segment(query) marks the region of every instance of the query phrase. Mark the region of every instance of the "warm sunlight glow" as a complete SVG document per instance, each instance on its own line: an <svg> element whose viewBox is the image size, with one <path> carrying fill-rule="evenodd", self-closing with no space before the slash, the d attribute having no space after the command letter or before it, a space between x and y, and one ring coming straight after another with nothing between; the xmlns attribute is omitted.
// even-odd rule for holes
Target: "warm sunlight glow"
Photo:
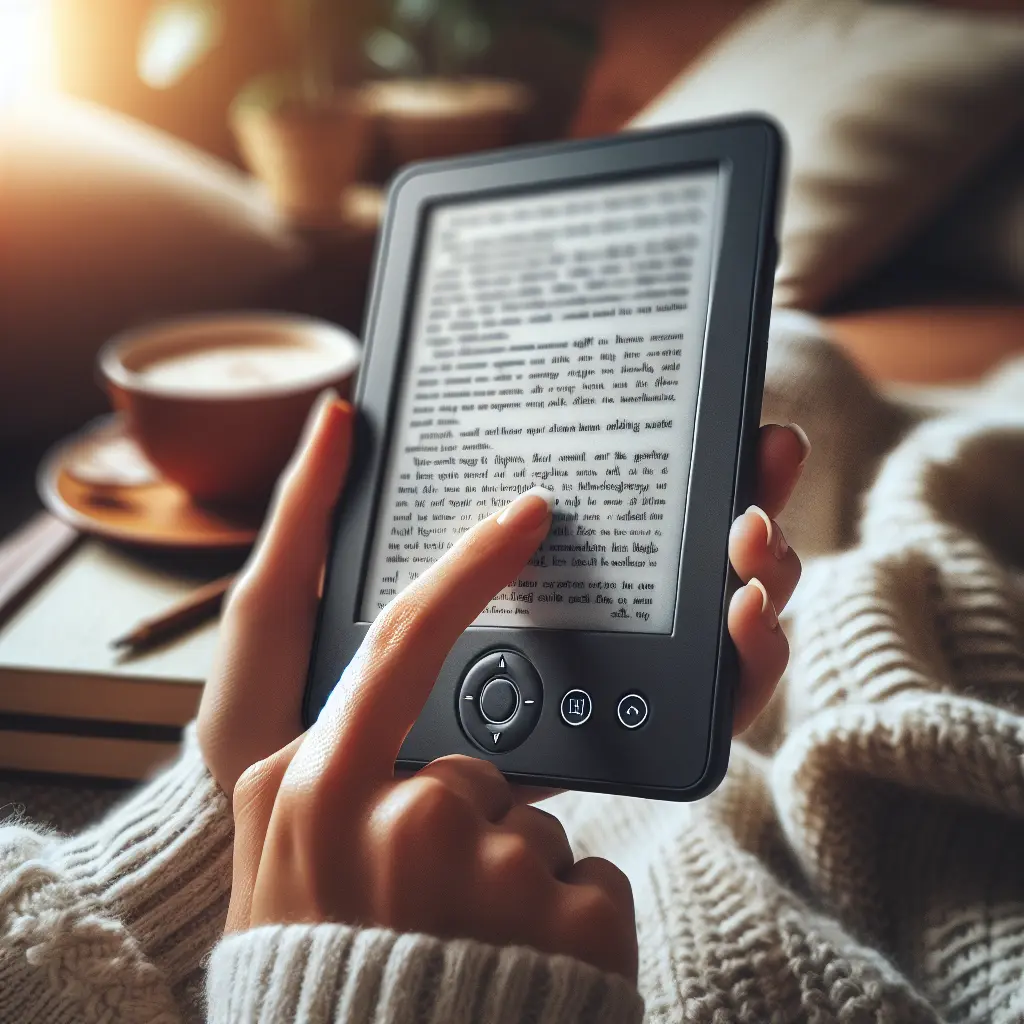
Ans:
<svg viewBox="0 0 1024 1024"><path fill-rule="evenodd" d="M0 0L0 105L37 95L53 83L53 40L50 20L51 0Z"/></svg>
<svg viewBox="0 0 1024 1024"><path fill-rule="evenodd" d="M175 84L213 48L219 40L222 19L220 9L206 0L173 0L154 8L143 31L139 47L138 70L141 80L155 89L167 89Z"/></svg>

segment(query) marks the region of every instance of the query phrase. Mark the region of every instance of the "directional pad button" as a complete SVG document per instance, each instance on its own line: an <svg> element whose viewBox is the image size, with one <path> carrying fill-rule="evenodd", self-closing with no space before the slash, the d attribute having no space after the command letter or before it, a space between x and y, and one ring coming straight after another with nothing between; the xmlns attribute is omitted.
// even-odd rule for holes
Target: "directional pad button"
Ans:
<svg viewBox="0 0 1024 1024"><path fill-rule="evenodd" d="M543 701L543 691L540 677L531 663L519 652L505 650L487 653L469 667L459 689L457 712L464 731L477 746L492 753L502 753L517 747L527 739L539 720Z"/></svg>

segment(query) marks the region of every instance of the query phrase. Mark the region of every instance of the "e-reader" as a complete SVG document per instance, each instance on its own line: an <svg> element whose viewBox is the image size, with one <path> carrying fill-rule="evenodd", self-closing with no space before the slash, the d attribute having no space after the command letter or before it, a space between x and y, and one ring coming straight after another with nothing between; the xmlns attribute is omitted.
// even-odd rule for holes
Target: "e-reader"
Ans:
<svg viewBox="0 0 1024 1024"><path fill-rule="evenodd" d="M727 765L738 665L725 620L735 586L727 551L731 521L751 503L774 267L781 139L771 122L750 117L559 144L524 147L410 167L392 183L380 237L357 391L357 454L337 513L304 706L306 724L314 721L378 612L475 523L533 485L549 487L556 497L551 532L515 581L499 593L456 643L400 753L398 768L415 769L444 754L461 753L491 760L513 781L685 801L705 794L719 782Z"/></svg>

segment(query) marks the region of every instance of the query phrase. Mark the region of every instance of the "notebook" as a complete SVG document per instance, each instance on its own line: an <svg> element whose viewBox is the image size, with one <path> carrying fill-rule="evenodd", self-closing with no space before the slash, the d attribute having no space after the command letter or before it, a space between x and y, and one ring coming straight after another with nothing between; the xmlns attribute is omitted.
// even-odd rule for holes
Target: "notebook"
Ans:
<svg viewBox="0 0 1024 1024"><path fill-rule="evenodd" d="M217 574L182 573L95 540L82 540L6 618L0 618L0 768L93 775L116 778L138 778L176 753L181 727L195 716L204 680L212 664L217 633L216 621L202 625L163 646L128 658L111 647L111 641L132 629L141 620L163 611Z"/></svg>

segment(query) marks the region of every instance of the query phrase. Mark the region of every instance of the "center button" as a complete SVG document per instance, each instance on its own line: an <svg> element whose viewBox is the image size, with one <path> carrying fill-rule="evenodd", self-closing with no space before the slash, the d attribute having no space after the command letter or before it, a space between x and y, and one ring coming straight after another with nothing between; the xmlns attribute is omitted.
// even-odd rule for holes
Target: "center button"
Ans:
<svg viewBox="0 0 1024 1024"><path fill-rule="evenodd" d="M519 690L509 678L498 677L486 682L479 699L479 707L483 718L492 724L501 725L511 720L519 709L520 697Z"/></svg>

